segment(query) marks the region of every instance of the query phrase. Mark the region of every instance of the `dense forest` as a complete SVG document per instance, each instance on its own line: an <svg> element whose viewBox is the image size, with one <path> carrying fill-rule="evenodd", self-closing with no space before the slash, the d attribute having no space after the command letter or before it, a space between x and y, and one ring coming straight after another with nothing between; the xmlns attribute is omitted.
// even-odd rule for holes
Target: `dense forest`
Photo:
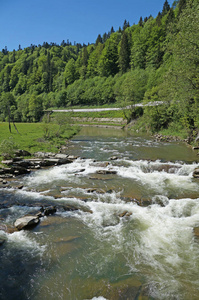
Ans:
<svg viewBox="0 0 199 300"><path fill-rule="evenodd" d="M161 11L156 17L140 17L139 23L131 26L125 19L123 26L116 31L112 27L109 33L99 34L94 44L84 45L62 41L60 45L45 42L41 45L32 45L22 50L20 44L18 50L8 51L6 46L0 54L0 120L4 121L9 119L18 122L36 122L40 120L44 110L54 107L65 107L77 105L98 105L114 103L123 106L140 102L164 101L164 105L152 107L146 107L143 112L136 112L144 115L140 119L140 125L147 130L154 132L166 128L176 131L184 130L190 137L195 135L199 127L199 6L198 0L182 0L174 1L172 8L166 0ZM129 119L137 114L132 108Z"/></svg>

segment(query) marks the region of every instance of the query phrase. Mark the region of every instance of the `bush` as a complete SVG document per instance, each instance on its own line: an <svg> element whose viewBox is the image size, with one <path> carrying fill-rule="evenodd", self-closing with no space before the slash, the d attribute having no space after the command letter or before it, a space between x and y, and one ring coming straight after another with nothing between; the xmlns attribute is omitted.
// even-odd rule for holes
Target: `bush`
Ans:
<svg viewBox="0 0 199 300"><path fill-rule="evenodd" d="M14 154L17 149L18 148L16 143L14 141L12 137L10 137L10 138L2 140L1 144L0 145L0 150L1 156L3 156L5 158L10 158L14 157Z"/></svg>

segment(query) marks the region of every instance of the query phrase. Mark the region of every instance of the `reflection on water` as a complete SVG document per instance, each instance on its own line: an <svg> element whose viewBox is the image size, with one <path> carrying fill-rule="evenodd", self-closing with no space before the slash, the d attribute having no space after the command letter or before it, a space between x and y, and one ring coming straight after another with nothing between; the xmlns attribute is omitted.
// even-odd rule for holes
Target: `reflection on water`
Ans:
<svg viewBox="0 0 199 300"><path fill-rule="evenodd" d="M76 136L69 149L70 153L81 157L70 164L37 171L21 180L24 186L23 190L1 190L0 197L12 206L0 210L0 216L3 224L11 225L19 217L31 212L36 212L41 204L74 205L81 209L71 212L59 210L54 216L44 217L38 226L32 230L6 234L0 231L6 241L0 248L1 263L0 275L3 279L0 291L0 299L13 299L13 294L18 299L76 299L80 300L87 299L180 299L198 299L199 285L198 273L199 265L199 244L193 228L199 227L199 183L192 175L193 171L198 165L198 158L194 152L181 143L159 143L146 136L132 136L120 130L93 128L84 128L80 135ZM102 171L113 171L113 174L98 174ZM111 156L117 156L118 160L111 160Z"/></svg>

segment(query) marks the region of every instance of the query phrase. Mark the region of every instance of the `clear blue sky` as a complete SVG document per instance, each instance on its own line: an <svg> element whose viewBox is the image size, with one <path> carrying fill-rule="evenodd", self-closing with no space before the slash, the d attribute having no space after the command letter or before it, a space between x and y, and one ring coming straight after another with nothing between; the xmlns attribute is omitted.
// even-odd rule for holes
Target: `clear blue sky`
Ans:
<svg viewBox="0 0 199 300"><path fill-rule="evenodd" d="M9 51L17 50L20 43L22 48L30 46L31 43L36 45L40 44L42 45L44 41L49 43L52 42L59 44L63 41L69 39L72 43L77 42L86 44L95 42L98 35L109 31L113 25L115 32L120 26L122 27L125 19L130 22L130 25L137 24L139 20L140 16L145 17L151 15L155 18L160 10L161 12L165 0L78 0L8 0L6 1L0 0L0 52L6 45ZM172 5L171 1L168 2Z"/></svg>

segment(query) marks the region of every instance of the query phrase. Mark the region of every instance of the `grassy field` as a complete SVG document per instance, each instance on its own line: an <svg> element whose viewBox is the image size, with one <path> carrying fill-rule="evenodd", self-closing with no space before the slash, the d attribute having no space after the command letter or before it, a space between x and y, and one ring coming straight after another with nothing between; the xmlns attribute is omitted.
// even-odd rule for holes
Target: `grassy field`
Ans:
<svg viewBox="0 0 199 300"><path fill-rule="evenodd" d="M99 118L124 118L124 114L122 110L120 111L110 111L92 112L65 112L64 114L68 115L69 117L76 118L94 118L92 119ZM55 112L50 116L54 117L56 114L60 114L56 112Z"/></svg>
<svg viewBox="0 0 199 300"><path fill-rule="evenodd" d="M90 109L103 108L118 108L116 107L120 108L121 106L121 104L119 103L115 104L117 103L110 103L112 104L108 103L110 104L98 105L84 105L68 106L62 107L56 108L58 107L53 107L49 108L49 110L58 109L72 109L70 110L77 109L88 109L86 108Z"/></svg>
<svg viewBox="0 0 199 300"><path fill-rule="evenodd" d="M58 132L59 125L53 124L48 124L48 125L41 123L16 123L16 126L19 132L19 135L12 124L11 130L12 128L12 134L9 131L8 123L0 123L0 146L3 141L8 140L10 143L15 144L18 149L26 150L32 153L38 151L57 152L59 147L66 144L68 139L69 139L78 132L77 126L69 127L62 133L60 137L56 137L56 132ZM49 135L45 138L43 137Z"/></svg>

